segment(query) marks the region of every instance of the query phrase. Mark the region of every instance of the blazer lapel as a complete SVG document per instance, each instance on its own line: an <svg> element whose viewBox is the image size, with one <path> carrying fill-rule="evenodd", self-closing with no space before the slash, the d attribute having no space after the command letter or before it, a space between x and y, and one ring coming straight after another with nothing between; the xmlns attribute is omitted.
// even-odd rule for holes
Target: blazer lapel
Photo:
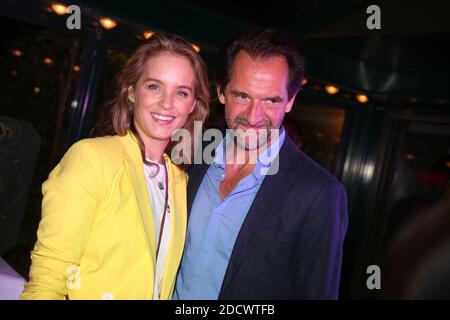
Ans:
<svg viewBox="0 0 450 320"><path fill-rule="evenodd" d="M184 246L187 219L186 214L186 186L184 172L175 167L168 156L163 154L168 170L168 177L170 197L170 209L171 219L170 236L162 279L160 295L161 299L169 299L174 287L174 281ZM138 207L141 224L143 231L146 236L148 250L152 263L152 269L148 271L154 274L156 266L156 245L155 228L151 203L144 174L144 170L142 162L142 157L136 141L133 135L130 133L126 136L122 137L122 143L126 160L125 163L134 188L134 193ZM153 291L151 295L153 298Z"/></svg>
<svg viewBox="0 0 450 320"><path fill-rule="evenodd" d="M186 185L183 171L175 168L168 156L164 154L165 159L168 169L170 200L170 210L171 218L170 237L165 264L161 286L160 299L164 300L170 298L175 284L176 273L179 265L184 247L187 220L186 207Z"/></svg>
<svg viewBox="0 0 450 320"><path fill-rule="evenodd" d="M139 211L139 217L142 224L143 233L145 234L149 254L152 260L152 265L155 266L155 257L156 247L155 230L150 199L148 194L146 180L145 182L144 170L141 156L137 142L130 132L123 139L124 152L127 160L126 162L126 166L130 176L133 186L134 193Z"/></svg>
<svg viewBox="0 0 450 320"><path fill-rule="evenodd" d="M224 278L219 296L219 299L231 283L232 280L265 225L276 212L277 205L282 201L289 190L293 181L292 176L289 175L294 163L299 158L299 153L291 139L286 135L285 140L279 154L279 172L274 175L270 175L266 176L250 208L237 237Z"/></svg>
<svg viewBox="0 0 450 320"><path fill-rule="evenodd" d="M209 167L209 165L205 163L201 163L203 164L193 166L188 173L189 177L188 187L187 194L187 211L188 217L189 217L192 206L199 188L203 180L204 175L206 174L207 170Z"/></svg>
<svg viewBox="0 0 450 320"><path fill-rule="evenodd" d="M188 173L189 178L187 190L187 214L189 219L190 212L197 193L200 186L207 171L209 167L210 163L203 162L203 151L202 154L202 160L201 164L193 165L190 168L187 173ZM208 143L204 142L201 150L203 150L207 147ZM215 148L212 152L212 157L215 157Z"/></svg>

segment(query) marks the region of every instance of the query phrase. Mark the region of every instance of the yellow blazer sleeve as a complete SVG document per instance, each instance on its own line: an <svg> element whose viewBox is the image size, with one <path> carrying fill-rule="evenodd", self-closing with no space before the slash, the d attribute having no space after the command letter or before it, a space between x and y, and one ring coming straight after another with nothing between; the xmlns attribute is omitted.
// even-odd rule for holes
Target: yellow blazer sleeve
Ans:
<svg viewBox="0 0 450 320"><path fill-rule="evenodd" d="M71 283L67 281L70 273L69 281L77 281L76 272L83 254L95 216L96 210L103 197L103 169L100 157L90 141L82 140L71 147L60 162L54 169L42 186L43 197L42 208L42 215L37 234L37 241L31 254L32 264L30 269L29 280L25 285L25 289L20 299L65 299L68 292L68 287Z"/></svg>

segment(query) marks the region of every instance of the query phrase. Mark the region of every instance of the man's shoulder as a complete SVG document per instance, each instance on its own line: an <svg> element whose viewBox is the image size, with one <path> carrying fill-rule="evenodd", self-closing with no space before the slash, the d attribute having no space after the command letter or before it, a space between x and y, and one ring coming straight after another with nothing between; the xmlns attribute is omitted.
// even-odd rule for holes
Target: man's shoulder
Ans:
<svg viewBox="0 0 450 320"><path fill-rule="evenodd" d="M303 152L299 150L299 156L298 160L295 165L295 170L297 174L303 177L310 182L317 182L318 184L341 183L332 174Z"/></svg>
<svg viewBox="0 0 450 320"><path fill-rule="evenodd" d="M334 176L302 151L298 149L296 151L296 158L289 170L285 175L288 180L283 180L283 183L288 183L289 179L291 188L304 194L309 194L314 195L326 186L329 188L342 188L341 182Z"/></svg>

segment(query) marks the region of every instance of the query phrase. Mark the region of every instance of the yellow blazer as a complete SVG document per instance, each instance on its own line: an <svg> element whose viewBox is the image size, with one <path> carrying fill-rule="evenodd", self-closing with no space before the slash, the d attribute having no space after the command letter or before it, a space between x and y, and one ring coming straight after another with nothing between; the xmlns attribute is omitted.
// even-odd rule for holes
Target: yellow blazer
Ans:
<svg viewBox="0 0 450 320"><path fill-rule="evenodd" d="M42 218L38 230L38 238L31 256L30 280L26 284L21 299L127 299L152 299L154 288L156 241L152 209L145 179L143 163L139 147L134 136L129 132L126 136L113 136L81 140L71 147L43 184ZM168 167L168 173L171 213L170 238L161 287L161 299L171 299L176 279L176 274L181 258L185 239L187 215L186 206L186 190L187 178L184 172L173 164L165 153L164 158Z"/></svg>

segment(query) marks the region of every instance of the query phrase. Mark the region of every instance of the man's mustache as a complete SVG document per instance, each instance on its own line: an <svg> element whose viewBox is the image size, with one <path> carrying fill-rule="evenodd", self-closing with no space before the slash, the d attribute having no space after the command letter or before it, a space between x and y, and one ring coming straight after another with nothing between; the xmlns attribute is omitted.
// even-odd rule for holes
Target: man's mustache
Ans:
<svg viewBox="0 0 450 320"><path fill-rule="evenodd" d="M236 117L234 121L233 121L235 125L243 125L256 128L263 127L268 128L272 127L272 122L268 119L264 119L259 122L255 124L251 124L246 118L242 117Z"/></svg>

